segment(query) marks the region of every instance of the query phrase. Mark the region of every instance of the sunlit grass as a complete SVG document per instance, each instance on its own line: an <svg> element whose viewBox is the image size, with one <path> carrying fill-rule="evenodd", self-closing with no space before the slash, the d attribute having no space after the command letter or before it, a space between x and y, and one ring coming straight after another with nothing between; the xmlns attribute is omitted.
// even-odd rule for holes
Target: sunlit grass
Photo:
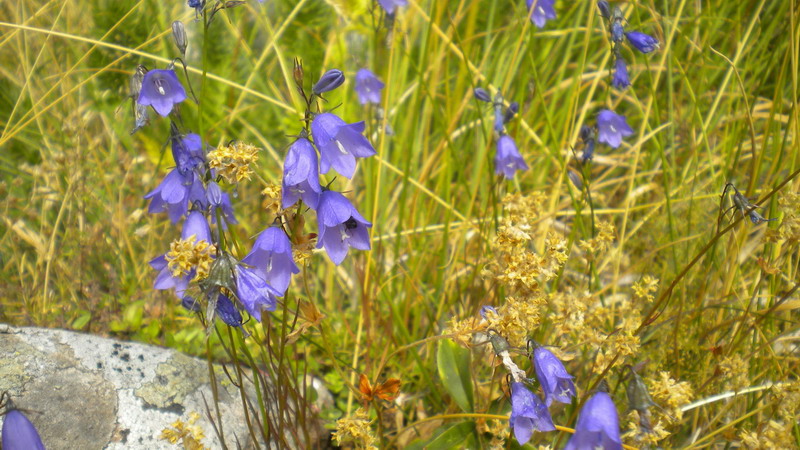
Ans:
<svg viewBox="0 0 800 450"><path fill-rule="evenodd" d="M183 2L64 2L28 0L0 3L0 152L3 219L0 223L0 320L16 324L70 328L166 345L195 354L231 360L219 341L249 349L255 361L274 361L273 375L301 393L304 372L325 380L336 402L321 414L329 428L338 417L352 415L361 400L355 388L362 372L375 384L394 377L402 380L402 402L371 405L392 418L374 427L384 446L403 446L418 438L423 442L447 427L508 412L502 367L493 369L485 347L473 348L470 377L475 386L475 411L462 411L440 379L436 352L450 320L477 317L481 305L501 306L508 291L484 272L498 258L495 238L507 193L541 194L543 202L531 229L536 252L543 253L548 232L567 240L569 261L544 290L551 296L580 297L585 291L611 311L600 333L613 337L619 311L633 303L632 286L648 275L660 281L652 302L632 305L641 318L638 354L623 358L626 365L649 361L642 372L651 384L662 370L691 385L695 400L749 388L747 393L705 403L686 411L680 423L670 426L663 447L723 445L764 430L770 420L780 420L780 402L798 386L752 390L762 384L797 381L796 321L798 270L797 240L786 234L786 221L799 216L783 199L800 186L792 177L798 168L798 12L793 2L728 2L650 1L623 3L630 26L657 35L662 48L649 56L625 50L633 85L622 93L609 87L613 59L603 21L592 2L556 2L557 18L541 31L531 24L523 1L460 0L448 2L408 0L388 33L378 4L346 0L250 3L221 13L210 28L204 68L202 25ZM237 138L264 148L253 182L241 184L234 204L241 223L233 231L244 246L274 219L261 208L263 182L279 183L285 149L302 126L302 100L292 85L292 58L302 58L308 82L334 66L343 70L350 81L328 95L326 104L349 122L363 119L378 156L360 161L353 180L334 180L372 224L373 250L353 253L337 268L321 252L314 256L265 330L251 326L254 337L231 339L222 327L206 347L204 326L168 293L152 290L153 273L146 262L165 251L179 231L162 216L147 215L144 195L160 181L171 162L163 154L169 124L158 119L133 136L127 82L137 63L161 69L177 54L169 32L172 20L183 20L189 33L188 72L198 95L205 70L202 107L183 107L183 122L214 146ZM548 305L531 337L575 357L569 364L583 402L601 377L608 379L624 427L626 403L620 368L595 367L596 348L585 348L582 340L557 333L555 306ZM499 88L507 100L521 103L519 116L507 126L531 169L508 182L493 175L492 111L470 95L474 87ZM616 150L601 145L585 173L573 158L579 132L605 106L625 115L636 133ZM720 195L729 181L751 198L765 198L763 214L780 220L756 227L738 213L719 222ZM362 107L356 99L351 78L360 67L370 67L386 84L382 106ZM326 317L291 346L284 343L300 299L314 304ZM591 257L578 244L593 237L601 220L616 228L612 248ZM590 176L592 207L566 176L571 169ZM558 426L573 427L579 401L553 415ZM567 434L535 435L541 444L564 445ZM486 447L490 434L464 431ZM791 433L797 446L800 436L796 421Z"/></svg>

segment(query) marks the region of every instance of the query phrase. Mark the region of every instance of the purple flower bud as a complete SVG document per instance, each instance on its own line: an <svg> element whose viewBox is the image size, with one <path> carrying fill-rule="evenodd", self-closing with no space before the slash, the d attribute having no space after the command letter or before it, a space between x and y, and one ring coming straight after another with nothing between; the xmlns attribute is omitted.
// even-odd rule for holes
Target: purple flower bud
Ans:
<svg viewBox="0 0 800 450"><path fill-rule="evenodd" d="M533 363L537 378L542 387L544 393L547 406L550 406L553 400L568 404L571 403L570 396L576 396L576 390L573 381L573 376L569 375L560 360L551 352L543 347L536 347L533 352Z"/></svg>
<svg viewBox="0 0 800 450"><path fill-rule="evenodd" d="M258 274L282 295L286 292L290 282L292 273L296 274L300 272L293 259L291 242L282 228L278 226L271 226L262 232L256 240L251 251L241 262L254 267Z"/></svg>
<svg viewBox="0 0 800 450"><path fill-rule="evenodd" d="M543 28L548 20L555 19L556 15L554 8L554 0L526 0L528 10L530 19L538 28Z"/></svg>
<svg viewBox="0 0 800 450"><path fill-rule="evenodd" d="M583 125L579 131L579 135L580 139L584 142L586 142L591 139L593 140L595 138L595 134L593 129L587 125Z"/></svg>
<svg viewBox="0 0 800 450"><path fill-rule="evenodd" d="M378 2L381 6L386 12L388 14L394 14L395 10L399 7L403 7L408 4L407 0L378 0Z"/></svg>
<svg viewBox="0 0 800 450"><path fill-rule="evenodd" d="M317 211L318 229L319 227L317 248L324 247L334 264L339 265L347 255L350 247L362 250L367 250L371 248L368 229L372 226L342 194L334 191L326 190L321 195Z"/></svg>
<svg viewBox="0 0 800 450"><path fill-rule="evenodd" d="M173 69L163 70L157 69L151 70L146 73L142 82L142 87L138 97L137 103L144 105L149 105L153 107L160 116L167 117L175 105L186 99L186 93Z"/></svg>
<svg viewBox="0 0 800 450"><path fill-rule="evenodd" d="M595 139L590 139L585 142L583 151L581 157L581 161L584 162L593 159L593 156L595 148Z"/></svg>
<svg viewBox="0 0 800 450"><path fill-rule="evenodd" d="M218 207L222 205L222 195L223 193L219 185L214 181L210 181L207 186L206 191L206 198L209 204L213 207Z"/></svg>
<svg viewBox="0 0 800 450"><path fill-rule="evenodd" d="M507 123L518 113L519 109L519 103L517 102L512 102L506 110L503 116L503 124Z"/></svg>
<svg viewBox="0 0 800 450"><path fill-rule="evenodd" d="M620 56L618 56L615 61L615 69L612 80L612 86L619 90L623 90L629 86L630 86L630 81L628 77L628 73L626 63L624 59Z"/></svg>
<svg viewBox="0 0 800 450"><path fill-rule="evenodd" d="M317 95L334 90L343 84L345 80L345 77L342 71L337 69L331 69L324 73L318 81L312 88L312 92Z"/></svg>
<svg viewBox="0 0 800 450"><path fill-rule="evenodd" d="M327 173L332 167L343 176L351 178L355 170L356 158L368 157L377 154L369 141L362 135L365 125L363 121L348 124L332 113L323 113L315 116L311 126L312 136L321 156L320 165L321 174Z"/></svg>
<svg viewBox="0 0 800 450"><path fill-rule="evenodd" d="M611 25L611 41L617 43L621 43L624 39L624 27L620 21L614 21Z"/></svg>
<svg viewBox="0 0 800 450"><path fill-rule="evenodd" d="M276 297L282 294L269 285L265 279L261 277L255 269L244 267L240 265L236 265L235 271L236 285L236 296L251 316L261 322L261 310L271 311L275 310L277 303Z"/></svg>
<svg viewBox="0 0 800 450"><path fill-rule="evenodd" d="M282 208L286 209L293 205L301 198L311 208L316 210L322 189L319 183L319 175L317 155L310 141L304 137L299 137L290 147L285 158L282 185Z"/></svg>
<svg viewBox="0 0 800 450"><path fill-rule="evenodd" d="M479 87L474 89L473 93L475 98L479 100L485 102L490 103L492 102L490 94L484 89Z"/></svg>
<svg viewBox="0 0 800 450"><path fill-rule="evenodd" d="M636 31L626 32L625 34L630 44L642 53L649 53L655 50L659 47L659 42L656 38L641 32Z"/></svg>
<svg viewBox="0 0 800 450"><path fill-rule="evenodd" d="M174 21L172 24L173 37L178 48L181 54L185 54L187 46L187 37L184 25L181 21Z"/></svg>
<svg viewBox="0 0 800 450"><path fill-rule="evenodd" d="M2 431L2 448L5 450L46 450L36 429L23 413L17 410L10 410L5 416Z"/></svg>
<svg viewBox="0 0 800 450"><path fill-rule="evenodd" d="M575 450L599 448L607 450L621 450L622 446L620 434L618 414L615 405L607 392L598 391L584 405L579 415L574 433L566 445L565 450Z"/></svg>
<svg viewBox="0 0 800 450"><path fill-rule="evenodd" d="M241 326L243 322L241 314L229 297L222 294L220 294L217 299L216 308L215 310L220 319L226 324L233 327L237 327Z"/></svg>
<svg viewBox="0 0 800 450"><path fill-rule="evenodd" d="M514 141L509 135L502 135L497 142L497 149L494 161L495 165L495 173L504 175L508 179L513 178L517 170L528 170L528 166L518 151Z"/></svg>
<svg viewBox="0 0 800 450"><path fill-rule="evenodd" d="M603 18L607 19L605 20L610 20L611 16L610 6L606 0L601 0L597 2L597 5Z"/></svg>
<svg viewBox="0 0 800 450"><path fill-rule="evenodd" d="M534 431L546 432L556 430L549 412L539 397L526 388L524 384L520 382L514 382L511 386L511 396L512 410L510 418L510 425L514 432L515 437L520 445L526 444L530 439Z"/></svg>
<svg viewBox="0 0 800 450"><path fill-rule="evenodd" d="M194 298L190 296L184 296L181 300L181 306L187 310L191 312L198 312L201 310L201 306L199 302Z"/></svg>
<svg viewBox="0 0 800 450"><path fill-rule="evenodd" d="M355 79L355 89L359 98L359 102L363 105L369 103L381 104L381 91L386 85L372 72L367 69L363 68L357 72Z"/></svg>
<svg viewBox="0 0 800 450"><path fill-rule="evenodd" d="M202 165L205 161L205 156L203 152L202 143L200 136L196 134L192 133L182 136L178 134L176 129L171 139L171 145L173 158L180 172L185 175L190 171Z"/></svg>
<svg viewBox="0 0 800 450"><path fill-rule="evenodd" d="M607 109L602 109L598 115L597 121L598 135L598 142L605 143L614 148L619 147L623 138L633 134L633 129L627 123L625 117Z"/></svg>

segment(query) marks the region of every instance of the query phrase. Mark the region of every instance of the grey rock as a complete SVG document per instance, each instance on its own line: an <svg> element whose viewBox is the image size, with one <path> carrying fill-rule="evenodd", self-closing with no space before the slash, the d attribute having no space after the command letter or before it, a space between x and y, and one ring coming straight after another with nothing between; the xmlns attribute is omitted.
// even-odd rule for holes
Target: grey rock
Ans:
<svg viewBox="0 0 800 450"><path fill-rule="evenodd" d="M222 448L207 414L206 401L213 409L213 395L209 380L207 362L165 348L115 340L63 330L22 327L17 328L0 325L0 391L8 391L15 404L35 424L48 450L77 449L183 448L180 442L176 445L160 438L161 432L179 420L188 424L194 412L200 416L194 424L202 430L205 437L201 441L207 448ZM223 375L217 377L220 413L226 443L236 448L236 442L246 445L251 442L238 389Z"/></svg>

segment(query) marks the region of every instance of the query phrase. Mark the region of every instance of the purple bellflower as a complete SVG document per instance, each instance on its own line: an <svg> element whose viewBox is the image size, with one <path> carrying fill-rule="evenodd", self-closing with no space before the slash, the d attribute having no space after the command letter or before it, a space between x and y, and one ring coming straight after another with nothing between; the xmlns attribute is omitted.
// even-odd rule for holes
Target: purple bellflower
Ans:
<svg viewBox="0 0 800 450"><path fill-rule="evenodd" d="M282 294L269 285L265 279L263 279L256 269L245 267L241 265L236 265L235 272L236 290L237 297L250 315L260 322L262 310L271 311L275 310L277 303L276 297Z"/></svg>
<svg viewBox="0 0 800 450"><path fill-rule="evenodd" d="M359 102L363 105L370 103L380 104L381 100L381 90L386 86L374 73L367 69L363 68L356 73L355 80L355 89L359 98Z"/></svg>
<svg viewBox="0 0 800 450"><path fill-rule="evenodd" d="M186 93L173 69L155 69L147 72L144 77L137 101L140 105L149 105L153 107L158 114L164 117L168 116L175 104L178 104L186 99Z"/></svg>
<svg viewBox="0 0 800 450"><path fill-rule="evenodd" d="M505 178L509 179L513 178L516 170L528 170L528 166L520 154L514 141L509 135L502 135L497 142L497 149L494 161L496 174L502 174Z"/></svg>
<svg viewBox="0 0 800 450"><path fill-rule="evenodd" d="M362 250L367 250L371 249L369 233L367 229L372 226L342 194L334 191L326 190L321 195L317 212L318 227L319 227L317 248L324 247L333 263L338 265L343 261L351 247Z"/></svg>
<svg viewBox="0 0 800 450"><path fill-rule="evenodd" d="M386 11L387 14L394 14L395 10L399 7L403 7L408 4L408 0L378 0L378 2L382 8Z"/></svg>
<svg viewBox="0 0 800 450"><path fill-rule="evenodd" d="M617 55L615 62L615 69L612 80L612 86L619 90L623 90L631 85L628 75L627 66L625 61L621 55Z"/></svg>
<svg viewBox="0 0 800 450"><path fill-rule="evenodd" d="M317 155L310 141L304 137L299 137L290 147L285 158L282 185L282 208L286 209L295 204L301 198L311 208L316 210L322 189L319 183L319 176Z"/></svg>
<svg viewBox="0 0 800 450"><path fill-rule="evenodd" d="M2 431L2 448L5 450L46 450L35 427L27 418L24 414L17 410L10 410L5 416Z"/></svg>
<svg viewBox="0 0 800 450"><path fill-rule="evenodd" d="M311 126L313 139L321 155L320 166L321 173L327 173L332 167L343 176L351 178L355 170L356 158L365 158L376 154L375 150L363 134L365 127L364 121L348 124L332 113L323 113L315 116Z"/></svg>
<svg viewBox="0 0 800 450"><path fill-rule="evenodd" d="M205 203L206 199L205 190L201 180L193 170L183 175L178 167L169 172L162 182L152 191L143 197L152 201L151 202L148 209L148 213L158 213L166 211L170 219L173 223L177 222L188 210L189 205L197 201Z"/></svg>
<svg viewBox="0 0 800 450"><path fill-rule="evenodd" d="M539 28L543 28L548 20L555 19L556 17L556 13L554 7L555 0L526 0L527 6L530 16L530 20Z"/></svg>
<svg viewBox="0 0 800 450"><path fill-rule="evenodd" d="M617 410L609 394L598 390L584 405L579 415L574 433L566 445L565 450L575 450L601 448L605 450L621 450L622 448Z"/></svg>
<svg viewBox="0 0 800 450"><path fill-rule="evenodd" d="M166 254L154 258L149 262L150 266L158 272L154 284L154 289L159 290L174 289L177 297L183 299L184 294L188 287L190 281L194 278L195 274L194 270L180 277L174 277L168 265ZM192 236L195 236L195 242L204 241L211 243L211 231L208 223L204 215L198 211L192 211L187 217L183 224L181 236L182 239L187 239Z"/></svg>
<svg viewBox="0 0 800 450"><path fill-rule="evenodd" d="M598 138L598 142L605 143L614 148L619 147L623 138L633 134L633 129L627 123L625 117L607 109L600 111L597 118Z"/></svg>
<svg viewBox="0 0 800 450"><path fill-rule="evenodd" d="M224 219L223 224L228 223L235 224L239 223L235 217L229 194L225 193L215 181L209 181L209 182L206 188L206 200L211 207L211 213L212 223L216 223L216 210L219 209Z"/></svg>
<svg viewBox="0 0 800 450"><path fill-rule="evenodd" d="M520 382L514 382L511 386L511 396L512 410L510 418L510 425L514 432L515 437L520 445L526 444L530 439L534 431L546 432L556 430L548 409L539 397L526 388L524 384Z"/></svg>
<svg viewBox="0 0 800 450"><path fill-rule="evenodd" d="M229 297L222 294L219 294L216 305L216 313L221 320L226 324L233 327L237 327L241 326L243 322L241 314Z"/></svg>
<svg viewBox="0 0 800 450"><path fill-rule="evenodd" d="M642 53L649 53L655 50L659 47L659 40L645 33L636 31L626 32L625 34L630 44Z"/></svg>
<svg viewBox="0 0 800 450"><path fill-rule="evenodd" d="M533 352L533 363L537 378L543 389L547 406L550 406L554 400L567 404L571 403L570 396L576 396L576 390L573 381L573 376L569 375L560 360L551 352L543 347L536 347Z"/></svg>
<svg viewBox="0 0 800 450"><path fill-rule="evenodd" d="M473 93L475 98L480 101L488 103L491 103L492 101L490 94L484 89L479 87L474 89Z"/></svg>
<svg viewBox="0 0 800 450"><path fill-rule="evenodd" d="M343 84L345 80L343 72L338 69L331 69L324 73L312 88L312 92L317 95L334 90Z"/></svg>
<svg viewBox="0 0 800 450"><path fill-rule="evenodd" d="M271 226L262 232L256 240L251 251L241 262L254 267L258 274L267 281L267 283L280 293L280 295L284 295L289 285L292 275L300 272L292 257L292 248L290 240L282 228L278 226Z"/></svg>
<svg viewBox="0 0 800 450"><path fill-rule="evenodd" d="M200 166L206 161L203 152L201 139L199 135L192 133L182 136L178 135L176 129L171 139L171 145L173 158L178 168L183 175Z"/></svg>

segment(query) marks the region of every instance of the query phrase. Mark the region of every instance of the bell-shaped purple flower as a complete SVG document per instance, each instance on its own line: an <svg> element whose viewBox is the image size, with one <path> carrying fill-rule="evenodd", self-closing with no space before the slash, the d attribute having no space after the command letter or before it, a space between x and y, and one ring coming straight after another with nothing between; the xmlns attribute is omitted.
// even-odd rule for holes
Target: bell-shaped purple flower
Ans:
<svg viewBox="0 0 800 450"><path fill-rule="evenodd" d="M554 431L555 427L547 407L539 398L539 397L526 388L524 384L520 382L514 382L511 386L511 396L512 410L510 418L510 425L514 432L515 437L520 445L526 444L530 439L534 431L546 432L547 431Z"/></svg>
<svg viewBox="0 0 800 450"><path fill-rule="evenodd" d="M528 10L530 19L538 28L543 28L548 20L555 19L556 17L556 13L554 7L555 0L526 0Z"/></svg>
<svg viewBox="0 0 800 450"><path fill-rule="evenodd" d="M334 191L326 190L321 195L317 213L317 217L319 230L317 248L324 247L333 263L338 265L343 261L351 247L362 250L367 250L371 248L369 234L367 228L372 226L342 194Z"/></svg>
<svg viewBox="0 0 800 450"><path fill-rule="evenodd" d="M177 135L173 135L171 139L171 145L173 158L177 167L182 174L186 174L204 163L205 159L202 148L202 142L200 136L193 133L183 136Z"/></svg>
<svg viewBox="0 0 800 450"><path fill-rule="evenodd" d="M299 137L290 147L285 158L282 185L282 208L286 209L295 204L300 198L312 209L316 210L322 189L319 183L319 176L317 155L310 141L304 137Z"/></svg>
<svg viewBox="0 0 800 450"><path fill-rule="evenodd" d="M370 103L380 104L381 100L381 91L386 85L372 72L366 68L362 68L356 73L355 80L355 89L359 98L359 102L363 105Z"/></svg>
<svg viewBox="0 0 800 450"><path fill-rule="evenodd" d="M497 149L494 161L495 165L495 173L504 175L508 179L513 178L516 170L528 170L528 166L520 154L514 141L509 135L502 135L497 142Z"/></svg>
<svg viewBox="0 0 800 450"><path fill-rule="evenodd" d="M621 450L622 446L620 434L618 414L615 405L607 392L598 391L584 405L579 415L574 433L566 445L565 450L576 450L600 448L607 450Z"/></svg>
<svg viewBox="0 0 800 450"><path fill-rule="evenodd" d="M205 198L207 202L211 207L211 213L212 223L216 223L216 215L217 208L221 212L224 219L223 226L227 223L235 224L239 223L235 217L230 198L230 195L223 191L215 181L209 181L208 186L207 184Z"/></svg>
<svg viewBox="0 0 800 450"><path fill-rule="evenodd" d="M395 10L399 7L403 7L408 4L408 0L378 0L378 2L381 6L386 12L388 14L394 14Z"/></svg>
<svg viewBox="0 0 800 450"><path fill-rule="evenodd" d="M605 143L614 148L619 147L623 138L633 134L633 130L627 123L625 117L607 109L600 111L597 118L598 142Z"/></svg>
<svg viewBox="0 0 800 450"><path fill-rule="evenodd" d="M35 427L27 418L24 414L17 410L10 410L5 416L2 431L2 448L5 450L46 450Z"/></svg>
<svg viewBox="0 0 800 450"><path fill-rule="evenodd" d="M275 310L277 303L276 296L282 295L266 282L255 269L237 265L235 271L237 297L249 314L258 321L261 321L261 310L271 311Z"/></svg>
<svg viewBox="0 0 800 450"><path fill-rule="evenodd" d="M290 240L282 228L278 226L271 226L262 232L256 240L251 251L241 262L254 267L258 274L282 295L286 292L290 282L292 273L296 274L300 272L292 257L292 248Z"/></svg>
<svg viewBox="0 0 800 450"><path fill-rule="evenodd" d="M194 278L195 274L194 270L180 277L174 277L168 266L168 262L165 254L157 257L149 262L150 266L158 272L154 284L154 289L161 290L174 289L177 297L182 299L190 281ZM196 242L204 241L211 243L211 231L208 223L204 215L198 211L192 211L187 217L183 225L181 235L181 239L187 239L194 235Z"/></svg>
<svg viewBox="0 0 800 450"><path fill-rule="evenodd" d="M645 33L634 31L625 33L625 35L632 46L641 52L646 54L656 50L659 46L659 40Z"/></svg>
<svg viewBox="0 0 800 450"><path fill-rule="evenodd" d="M573 380L573 376L569 375L560 360L551 352L543 347L536 347L533 352L533 363L537 378L542 387L544 393L547 406L550 406L553 400L569 404L571 401L570 396L576 396L576 391Z"/></svg>
<svg viewBox="0 0 800 450"><path fill-rule="evenodd" d="M331 69L324 73L318 81L312 88L312 92L317 95L334 90L343 84L345 80L345 77L342 71L337 69Z"/></svg>
<svg viewBox="0 0 800 450"><path fill-rule="evenodd" d="M623 90L631 85L628 75L627 66L625 61L621 56L617 56L615 62L615 69L612 80L612 86L619 90Z"/></svg>
<svg viewBox="0 0 800 450"><path fill-rule="evenodd" d="M348 124L332 113L324 113L316 115L311 125L312 136L321 156L320 167L321 173L327 173L332 167L343 176L351 178L355 170L356 158L365 158L376 154L375 150L363 134L365 127L364 121Z"/></svg>
<svg viewBox="0 0 800 450"><path fill-rule="evenodd" d="M197 201L205 205L206 199L205 190L202 182L194 171L190 171L183 175L178 167L169 172L162 182L152 191L143 197L151 201L148 210L149 213L154 213L167 212L170 219L173 223L177 222L188 210L189 205Z"/></svg>
<svg viewBox="0 0 800 450"><path fill-rule="evenodd" d="M158 114L164 117L168 116L175 104L178 104L186 99L186 93L173 70L169 69L164 70L160 69L155 69L147 72L144 77L137 101L140 105L149 105L153 107Z"/></svg>

